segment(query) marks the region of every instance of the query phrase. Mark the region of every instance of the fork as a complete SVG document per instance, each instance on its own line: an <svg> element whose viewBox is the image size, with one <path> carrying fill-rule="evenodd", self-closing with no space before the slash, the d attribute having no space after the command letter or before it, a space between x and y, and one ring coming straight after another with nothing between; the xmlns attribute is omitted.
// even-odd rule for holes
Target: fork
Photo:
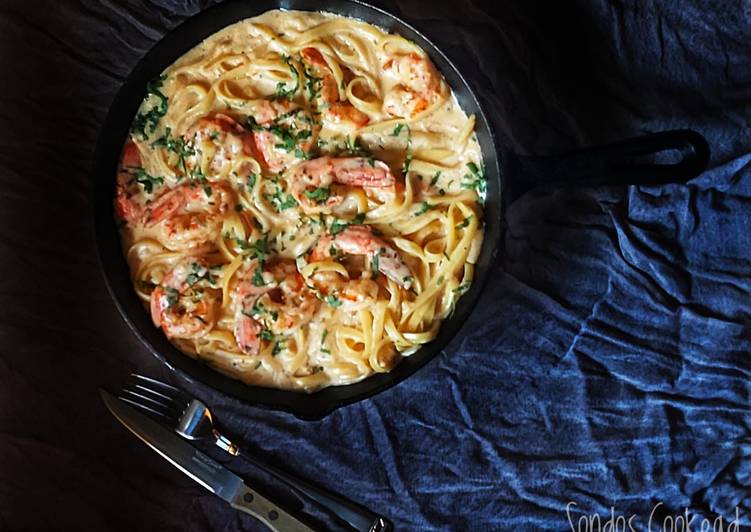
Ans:
<svg viewBox="0 0 751 532"><path fill-rule="evenodd" d="M258 468L292 488L296 493L304 495L326 508L359 532L387 532L391 527L387 520L334 493L330 492L303 479L292 475L245 452L241 452L240 447L223 435L215 428L211 411L203 402L180 389L155 379L137 374L131 374L131 378L124 386L119 398L164 423L181 436L189 440L206 441L212 442L233 457L240 456Z"/></svg>

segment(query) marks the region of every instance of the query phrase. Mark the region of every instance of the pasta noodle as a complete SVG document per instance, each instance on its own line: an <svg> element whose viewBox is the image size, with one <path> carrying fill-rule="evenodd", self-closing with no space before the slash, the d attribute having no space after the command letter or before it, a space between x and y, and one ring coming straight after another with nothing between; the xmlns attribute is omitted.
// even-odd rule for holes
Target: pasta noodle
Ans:
<svg viewBox="0 0 751 532"><path fill-rule="evenodd" d="M192 49L150 83L124 148L117 177L116 210L122 226L122 238L135 289L154 319L178 349L247 384L312 392L325 386L349 384L388 370L432 340L471 282L482 241L482 207L485 185L480 148L474 133L475 119L463 112L445 81L417 44L360 21L325 13L271 11L223 29Z"/></svg>

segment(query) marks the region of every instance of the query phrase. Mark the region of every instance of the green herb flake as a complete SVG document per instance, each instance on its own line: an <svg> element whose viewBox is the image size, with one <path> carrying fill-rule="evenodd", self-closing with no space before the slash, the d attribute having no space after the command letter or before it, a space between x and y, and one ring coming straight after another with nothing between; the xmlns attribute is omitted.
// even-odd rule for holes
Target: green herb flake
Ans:
<svg viewBox="0 0 751 532"><path fill-rule="evenodd" d="M460 187L464 189L473 189L477 191L478 195L484 195L487 188L487 183L483 168L479 168L474 162L471 162L466 165L470 173L463 176L464 181Z"/></svg>
<svg viewBox="0 0 751 532"><path fill-rule="evenodd" d="M335 235L341 232L349 226L348 222L335 219L332 223L330 227L329 231L331 235Z"/></svg>
<svg viewBox="0 0 751 532"><path fill-rule="evenodd" d="M189 157L194 156L196 152L191 143L182 137L172 137L171 132L171 128L167 127L164 135L151 143L151 148L162 147L175 154L177 157L176 165L182 174L179 178L189 174L185 160ZM190 177L199 178L205 177L200 167L196 167Z"/></svg>
<svg viewBox="0 0 751 532"><path fill-rule="evenodd" d="M420 208L415 214L415 216L419 216L425 213L429 210L435 207L434 206L425 201L423 201Z"/></svg>
<svg viewBox="0 0 751 532"><path fill-rule="evenodd" d="M177 303L179 298L179 292L173 288L169 287L166 289L168 307L174 307Z"/></svg>
<svg viewBox="0 0 751 532"><path fill-rule="evenodd" d="M160 91L166 76L162 75L148 83L146 87L146 95L143 102L144 104L149 101L154 102L154 97L159 100L147 110L137 114L132 124L131 129L135 134L139 134L142 138L147 139L150 134L154 133L162 117L166 116L169 106L169 99Z"/></svg>
<svg viewBox="0 0 751 532"><path fill-rule="evenodd" d="M433 177L430 182L430 187L435 186L439 179L441 174L441 171L437 171L435 175Z"/></svg>
<svg viewBox="0 0 751 532"><path fill-rule="evenodd" d="M265 286L265 281L263 277L262 272L260 267L256 267L253 274L252 279L252 284L257 287Z"/></svg>
<svg viewBox="0 0 751 532"><path fill-rule="evenodd" d="M402 168L402 172L403 174L407 174L411 165L412 161L412 154L407 154L403 162Z"/></svg>
<svg viewBox="0 0 751 532"><path fill-rule="evenodd" d="M462 223L457 224L456 229L461 229L465 228L469 225L470 221L473 217L473 215L470 215L461 222Z"/></svg>
<svg viewBox="0 0 751 532"><path fill-rule="evenodd" d="M336 309L342 305L342 302L337 296L333 295L329 295L324 298L324 302L328 304L330 306Z"/></svg>
<svg viewBox="0 0 751 532"><path fill-rule="evenodd" d="M329 198L330 194L330 187L319 187L313 190L305 190L304 195L308 198L314 201L319 204L323 203Z"/></svg>
<svg viewBox="0 0 751 532"><path fill-rule="evenodd" d="M142 167L135 167L130 169L131 172L136 182L142 185L145 192L151 194L156 186L163 184L164 180L162 177L152 176Z"/></svg>
<svg viewBox="0 0 751 532"><path fill-rule="evenodd" d="M471 284L470 282L464 282L451 291L459 295L460 295L466 292L470 288Z"/></svg>
<svg viewBox="0 0 751 532"><path fill-rule="evenodd" d="M284 343L285 345L286 340L277 340L274 344L272 351L272 356L276 356L280 353L286 349Z"/></svg>
<svg viewBox="0 0 751 532"><path fill-rule="evenodd" d="M290 57L286 56L282 60L288 67L292 76L294 84L292 88L288 88L286 83L282 82L278 82L276 88L276 96L283 99L291 100L298 91L300 87L300 78L298 70L292 63Z"/></svg>
<svg viewBox="0 0 751 532"><path fill-rule="evenodd" d="M248 251L251 258L255 258L262 262L265 261L269 253L268 234L264 234L263 238L256 241L252 244L245 243L247 247L242 248Z"/></svg>

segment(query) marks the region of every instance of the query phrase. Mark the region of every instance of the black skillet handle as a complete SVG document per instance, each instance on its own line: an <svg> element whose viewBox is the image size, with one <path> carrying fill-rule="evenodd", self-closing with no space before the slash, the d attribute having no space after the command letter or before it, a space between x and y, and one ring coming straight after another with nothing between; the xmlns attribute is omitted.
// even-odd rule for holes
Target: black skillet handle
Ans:
<svg viewBox="0 0 751 532"><path fill-rule="evenodd" d="M504 167L510 188L516 189L517 195L537 186L549 185L570 186L614 184L655 185L685 182L695 177L706 169L710 155L709 146L702 135L692 130L672 130L642 136L611 144L588 148L568 154L542 157L504 154ZM677 162L661 163L654 161L659 154L671 155L677 153L680 158Z"/></svg>

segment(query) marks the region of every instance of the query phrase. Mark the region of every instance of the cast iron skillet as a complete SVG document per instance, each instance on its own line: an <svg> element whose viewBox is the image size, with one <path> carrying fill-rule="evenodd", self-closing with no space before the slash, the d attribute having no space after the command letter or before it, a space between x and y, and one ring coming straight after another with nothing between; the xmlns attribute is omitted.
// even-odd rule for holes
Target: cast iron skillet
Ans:
<svg viewBox="0 0 751 532"><path fill-rule="evenodd" d="M338 407L369 397L399 383L430 361L457 333L474 308L501 245L501 206L507 204L525 190L537 185L628 184L655 184L687 181L705 169L709 155L707 143L698 133L684 130L665 132L563 156L541 158L519 157L505 150L498 152L493 132L472 90L457 68L430 40L408 24L377 8L352 0L228 0L193 17L168 34L140 61L116 96L101 132L95 155L95 227L100 261L110 293L128 325L150 351L171 368L189 379L194 379L226 394L252 404L290 412L302 419L320 419ZM132 120L145 93L145 85L186 52L207 37L228 25L276 8L316 11L322 10L363 20L413 40L427 52L452 88L465 112L476 115L476 133L483 152L487 187L485 210L485 237L471 289L459 301L453 317L444 321L437 338L400 362L390 373L375 375L357 384L329 388L310 394L248 386L218 373L179 352L153 324L133 289L121 247L113 209L115 178L119 156ZM650 155L667 150L678 151L680 162L661 166L650 161Z"/></svg>

